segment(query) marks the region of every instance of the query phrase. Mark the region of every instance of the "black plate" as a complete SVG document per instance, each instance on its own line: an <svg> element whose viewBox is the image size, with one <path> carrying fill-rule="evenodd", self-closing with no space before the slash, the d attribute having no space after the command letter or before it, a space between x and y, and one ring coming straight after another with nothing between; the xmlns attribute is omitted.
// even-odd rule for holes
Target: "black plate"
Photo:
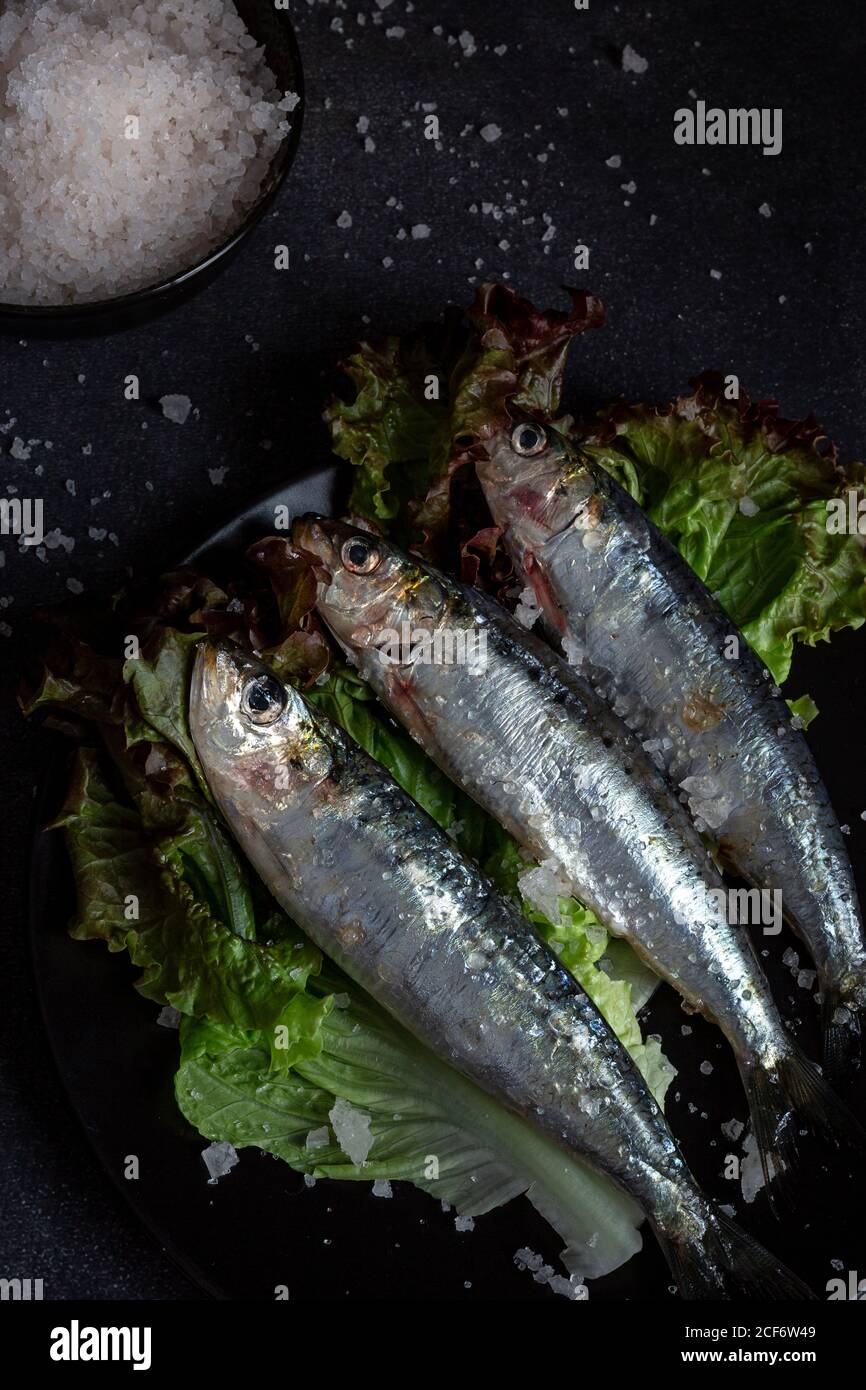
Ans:
<svg viewBox="0 0 866 1390"><path fill-rule="evenodd" d="M369 1184L320 1182L311 1190L287 1165L256 1150L244 1149L237 1169L210 1187L200 1154L206 1143L183 1119L172 1098L178 1036L156 1024L157 1008L131 988L137 973L122 956L110 956L101 942L74 943L64 930L73 908L71 877L59 833L42 831L35 839L32 862L30 916L33 960L45 1024L63 1083L102 1165L157 1240L206 1293L219 1298L272 1300L277 1286L287 1286L292 1299L533 1299L553 1296L513 1262L515 1251L527 1246L555 1265L559 1239L523 1198L478 1220L472 1233L457 1233L453 1216L408 1184L396 1184L392 1200L373 1198ZM853 1185L827 1172L825 1153L816 1151L804 1168L796 1220L773 1221L763 1195L745 1208L737 1185L722 1176L726 1148L719 1126L731 1118L745 1119L745 1107L731 1056L718 1031L698 1017L686 1017L671 991L662 985L647 1010L647 1030L662 1035L666 1051L682 1070L668 1097L668 1116L700 1183L720 1201L733 1204L751 1232L780 1254L821 1292L834 1271L829 1261L842 1259L845 1269L866 1267L860 1223L849 1221ZM796 689L809 688L824 709L816 751L840 810L861 834L847 738L864 703L861 636L841 635L831 656L801 653ZM192 553L210 561L273 530L273 507L333 512L338 491L337 469L325 467L256 502ZM622 1269L590 1285L591 1299L669 1299L671 1280L653 1238L646 1233L644 1249ZM804 949L786 934L760 944L777 999L810 1052L817 1046L816 1009L781 961L791 946L809 966ZM48 821L64 791L63 762L59 757L40 797L40 824ZM123 1166L128 1155L138 1156L140 1177L126 1181Z"/></svg>

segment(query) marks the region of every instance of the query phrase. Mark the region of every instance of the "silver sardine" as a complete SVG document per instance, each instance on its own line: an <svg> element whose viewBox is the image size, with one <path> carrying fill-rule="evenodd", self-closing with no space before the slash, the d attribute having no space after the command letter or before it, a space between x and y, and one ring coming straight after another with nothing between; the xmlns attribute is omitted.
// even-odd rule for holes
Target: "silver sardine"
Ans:
<svg viewBox="0 0 866 1390"><path fill-rule="evenodd" d="M387 772L255 658L225 643L204 642L197 652L190 699L190 724L194 743L213 794L239 844L281 906L325 953L433 1052L570 1151L585 1157L635 1199L649 1218L685 1296L721 1297L743 1287L766 1297L809 1297L808 1291L710 1205L697 1188L639 1072L588 996L536 937L519 910L499 896L445 833L400 789Z"/></svg>
<svg viewBox="0 0 866 1390"><path fill-rule="evenodd" d="M492 513L520 575L532 586L549 632L638 735L717 844L724 863L753 886L780 895L783 915L808 944L817 968L823 1005L827 1067L838 1079L859 1059L860 1014L866 1007L866 945L850 863L840 828L810 751L767 672L720 605L671 544L614 478L553 428L519 416L485 445L476 467Z"/></svg>
<svg viewBox="0 0 866 1390"><path fill-rule="evenodd" d="M579 673L487 596L421 564L378 536L333 520L307 517L294 523L294 544L319 558L318 611L373 689L440 767L594 912L611 933L627 939L642 959L682 995L688 1006L719 1024L732 1045L749 1100L766 1175L793 1168L800 1125L823 1129L830 1118L847 1129L848 1116L784 1027L746 932L727 921L724 884L691 820L640 743Z"/></svg>

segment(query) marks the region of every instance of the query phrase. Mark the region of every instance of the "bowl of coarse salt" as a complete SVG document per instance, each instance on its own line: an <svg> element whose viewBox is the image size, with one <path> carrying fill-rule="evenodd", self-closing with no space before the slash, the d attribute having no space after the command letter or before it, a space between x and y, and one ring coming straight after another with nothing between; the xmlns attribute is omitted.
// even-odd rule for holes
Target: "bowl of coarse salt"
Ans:
<svg viewBox="0 0 866 1390"><path fill-rule="evenodd" d="M22 331L112 327L145 315L202 286L238 247L270 206L293 161L301 131L302 69L292 25L281 0L40 0L5 0L0 15L0 326Z"/></svg>

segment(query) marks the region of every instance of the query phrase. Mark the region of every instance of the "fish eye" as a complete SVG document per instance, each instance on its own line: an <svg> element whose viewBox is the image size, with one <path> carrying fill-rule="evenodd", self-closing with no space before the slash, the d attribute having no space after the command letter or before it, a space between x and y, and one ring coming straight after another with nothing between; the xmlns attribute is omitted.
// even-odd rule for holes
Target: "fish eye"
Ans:
<svg viewBox="0 0 866 1390"><path fill-rule="evenodd" d="M511 440L512 446L515 452L523 456L535 455L543 451L547 445L547 436L545 430L539 425L533 422L524 422L517 425L512 433Z"/></svg>
<svg viewBox="0 0 866 1390"><path fill-rule="evenodd" d="M256 725L269 725L275 722L285 709L287 701L286 691L278 679L270 674L262 674L249 678L243 689L241 700L241 707L245 715Z"/></svg>
<svg viewBox="0 0 866 1390"><path fill-rule="evenodd" d="M374 571L380 563L381 553L373 541L358 537L352 537L344 543L341 553L341 558L345 567L353 573L362 574L368 574Z"/></svg>

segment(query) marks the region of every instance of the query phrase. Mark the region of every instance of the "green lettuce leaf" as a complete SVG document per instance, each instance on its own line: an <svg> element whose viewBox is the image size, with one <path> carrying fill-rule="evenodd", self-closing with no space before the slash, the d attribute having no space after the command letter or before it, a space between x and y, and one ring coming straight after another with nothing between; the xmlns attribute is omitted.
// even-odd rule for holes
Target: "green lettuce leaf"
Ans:
<svg viewBox="0 0 866 1390"><path fill-rule="evenodd" d="M640 1247L640 1213L633 1203L579 1160L573 1158L523 1120L509 1112L418 1043L368 998L346 982L337 1007L323 1020L323 1046L315 1057L297 1062L290 1076L276 1076L269 1070L267 1049L260 1036L203 1023L183 1024L181 1064L176 1079L176 1096L182 1112L207 1138L260 1147L314 1177L347 1180L405 1180L455 1207L460 1215L478 1216L524 1192L565 1240L565 1266L583 1277L594 1277L620 1265ZM349 1106L351 1119L368 1129L371 1142L365 1158L352 1160L340 1145L333 1121Z"/></svg>
<svg viewBox="0 0 866 1390"><path fill-rule="evenodd" d="M617 404L600 413L601 424L582 441L582 448L618 477L716 596L780 686L788 677L795 639L812 646L843 627L860 627L866 619L866 555L861 537L827 531L827 501L863 490L863 465L842 468L832 447L821 452L822 432L812 418L796 423L780 420L774 404L754 405L741 393L738 401L725 399L723 378L708 372L694 382L694 393L679 398L667 411Z"/></svg>
<svg viewBox="0 0 866 1390"><path fill-rule="evenodd" d="M325 412L335 453L355 466L349 511L381 521L393 520L412 494L425 491L436 466L444 461L448 447L447 375L450 369L450 350L446 335L422 332L402 338L392 337L375 346L364 343L340 367L354 387L355 397L350 403L335 399Z"/></svg>
<svg viewBox="0 0 866 1390"><path fill-rule="evenodd" d="M264 1030L270 1039L274 1064L284 1069L320 1046L320 1023L332 1005L328 999L309 999L303 994L309 979L321 966L321 955L286 917L270 917L267 928L277 939L251 942L214 917L163 850L159 838L148 837L139 814L119 801L106 780L94 749L78 749L67 802L54 824L63 829L75 877L78 909L70 933L78 939L104 939L112 951L126 949L133 963L144 968L136 987L146 997L191 1016L204 1017L243 1028Z"/></svg>
<svg viewBox="0 0 866 1390"><path fill-rule="evenodd" d="M351 401L334 395L324 413L335 453L353 466L353 485L348 511L386 525L402 543L418 543L431 558L448 558L447 534L455 511L461 544L479 529L482 503L469 463L471 447L499 425L510 397L527 409L550 413L558 409L563 371L570 342L577 335L602 323L605 309L596 297L572 290L570 309L540 311L505 284L480 285L475 302L466 316L448 309L441 325L424 325L418 332L373 343L363 342L340 366L354 393Z"/></svg>
<svg viewBox="0 0 866 1390"><path fill-rule="evenodd" d="M795 641L813 645L845 627L858 628L866 619L866 552L862 536L828 530L828 505L853 491L858 502L864 495L864 467L859 463L843 466L813 416L795 423L780 418L774 401L753 403L741 389L737 400L728 400L722 376L707 372L692 383L694 390L663 409L619 402L602 410L595 424L578 431L567 416L556 421L633 494L719 600L780 686L788 678ZM480 565L472 545L478 535L496 540L473 473L473 450L501 425L510 403L552 420L559 414L566 360L575 336L602 321L603 307L592 296L572 294L571 311L540 311L506 285L482 285L463 325L462 349L448 371L448 395L431 406L402 365L401 340L390 338L385 353L363 343L349 362L358 395L353 403L333 399L325 415L339 453L355 467L354 510L383 520L398 540L409 538L427 555L452 568L463 562L466 577L476 583ZM379 428L373 453L354 431L359 414L374 428L369 402L388 399L387 429ZM389 505L372 511L365 505L376 490L388 489ZM507 569L489 558L485 567L498 588ZM412 438L412 465L407 467L406 436ZM810 702L800 714L806 724L814 709Z"/></svg>

